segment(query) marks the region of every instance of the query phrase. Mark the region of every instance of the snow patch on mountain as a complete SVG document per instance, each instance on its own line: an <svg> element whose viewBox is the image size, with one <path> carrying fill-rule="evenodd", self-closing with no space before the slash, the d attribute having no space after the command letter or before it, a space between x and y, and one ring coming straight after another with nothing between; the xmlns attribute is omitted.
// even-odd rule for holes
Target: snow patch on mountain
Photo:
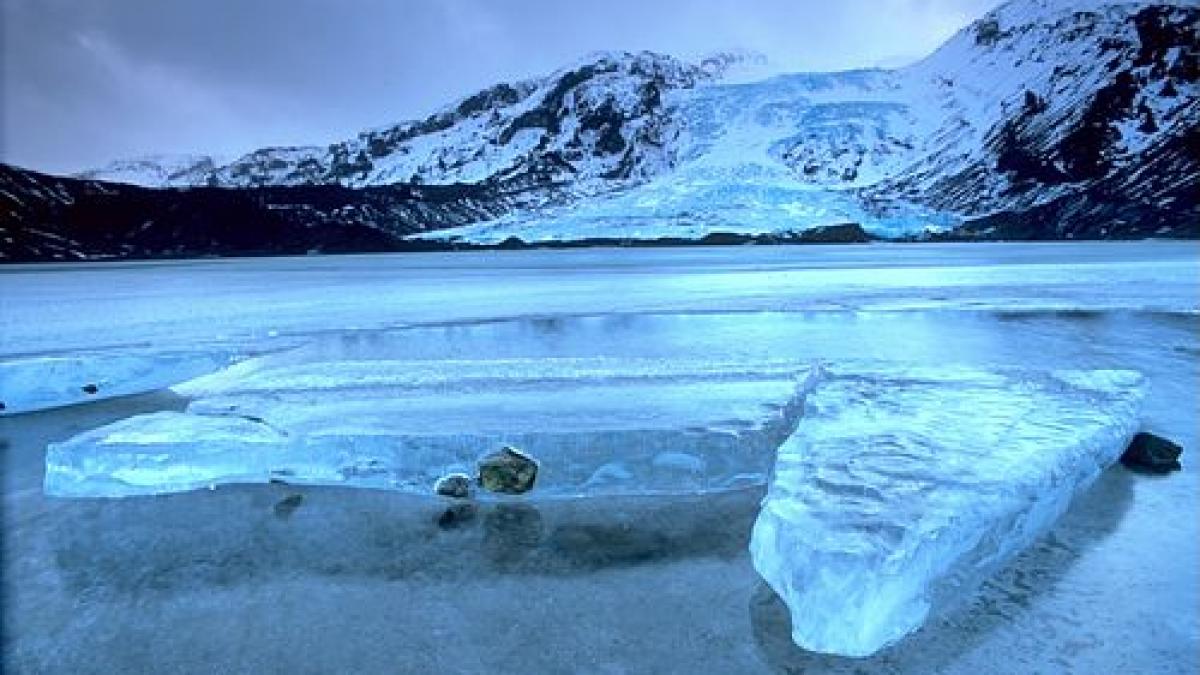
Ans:
<svg viewBox="0 0 1200 675"><path fill-rule="evenodd" d="M228 160L213 155L187 154L171 155L163 154L154 154L131 159L114 161L102 167L77 173L75 177L83 179L123 183L147 187L183 187L208 185L211 173Z"/></svg>

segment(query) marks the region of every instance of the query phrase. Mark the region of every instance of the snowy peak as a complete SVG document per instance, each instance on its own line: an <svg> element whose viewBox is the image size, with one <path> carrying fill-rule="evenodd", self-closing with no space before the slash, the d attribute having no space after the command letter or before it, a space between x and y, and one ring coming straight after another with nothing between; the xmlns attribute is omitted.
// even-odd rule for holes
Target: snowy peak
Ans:
<svg viewBox="0 0 1200 675"><path fill-rule="evenodd" d="M78 173L76 177L88 180L99 180L152 187L163 186L193 186L206 184L208 177L222 162L218 158L208 155L148 155L138 158L114 161L102 167Z"/></svg>
<svg viewBox="0 0 1200 675"><path fill-rule="evenodd" d="M654 53L602 52L540 79L498 84L457 101L426 118L362 132L352 139L322 147L264 148L223 166L189 166L187 173L164 168L156 172L151 162L131 172L87 172L86 177L125 178L142 185L190 184L238 187L337 184L353 187L406 183L446 184L515 181L515 185L569 181L586 190L589 181L623 180L659 171L668 160L667 147L672 131L664 113L664 94L716 79L752 57L730 54L695 65Z"/></svg>
<svg viewBox="0 0 1200 675"><path fill-rule="evenodd" d="M769 59L762 53L746 49L730 49L707 54L696 61L701 70L712 80L728 84L744 83L763 79L770 74L769 67Z"/></svg>
<svg viewBox="0 0 1200 675"><path fill-rule="evenodd" d="M749 50L731 50L708 55L693 64L652 52L596 52L543 78L495 85L452 103L426 118L364 131L354 138L324 147L274 147L257 150L225 165L215 165L210 158L148 158L114 163L108 167L78 174L81 178L110 180L148 186L214 185L235 187L336 184L357 187L401 182L443 184L515 180L520 184L571 181L585 189L588 182L642 177L663 169L669 157L665 147L674 132L665 115L664 94L705 83L746 79L762 73L766 58Z"/></svg>
<svg viewBox="0 0 1200 675"><path fill-rule="evenodd" d="M924 60L903 68L747 77L765 72L765 59L748 51L722 52L690 62L655 53L605 52L594 54L544 77L495 85L454 102L424 119L364 131L353 138L325 146L260 149L226 165L131 163L88 175L149 185L209 185L236 188L332 185L358 189L381 186L476 185L505 201L500 217L429 235L475 242L669 238L698 239L721 232L757 236L854 223L876 236L1094 237L1168 235L1195 232L1199 216L1192 188L1200 172L1194 144L1200 125L1200 8L1184 2L1013 0L966 27ZM400 232L381 220L379 228Z"/></svg>
<svg viewBox="0 0 1200 675"><path fill-rule="evenodd" d="M934 86L948 113L940 136L952 140L964 161L944 163L924 186L936 204L963 210L968 200L976 200L979 212L1030 205L1056 198L1068 186L1110 177L1114 172L1136 166L1148 151L1194 131L1197 125L1198 62L1196 25L1200 22L1200 8L1160 3L1086 3L1065 10L1062 3L1020 0L1007 4L977 21L924 61L910 68L909 75ZM886 185L894 189L903 181Z"/></svg>

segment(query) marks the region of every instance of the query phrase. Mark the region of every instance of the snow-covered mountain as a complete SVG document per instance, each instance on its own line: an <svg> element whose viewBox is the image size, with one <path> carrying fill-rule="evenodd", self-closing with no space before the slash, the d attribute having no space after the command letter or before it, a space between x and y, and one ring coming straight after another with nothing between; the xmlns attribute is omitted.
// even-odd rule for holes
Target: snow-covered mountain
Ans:
<svg viewBox="0 0 1200 675"><path fill-rule="evenodd" d="M722 53L691 64L660 54L646 53L597 53L543 78L497 85L457 101L425 119L364 131L352 139L323 146L263 148L222 166L205 165L199 158L183 158L152 171L153 160L120 163L78 175L83 178L132 182L147 187L225 186L232 187L337 184L355 188L399 183L448 184L520 179L539 183L569 181L581 189L658 174L669 168L677 119L666 109L664 94L720 79L727 71L762 58L748 53Z"/></svg>
<svg viewBox="0 0 1200 675"><path fill-rule="evenodd" d="M96 180L150 187L183 186L200 186L207 185L211 174L225 163L215 157L207 155L169 155L159 154L124 160L116 160L102 167L77 173L75 177L87 180Z"/></svg>
<svg viewBox="0 0 1200 675"><path fill-rule="evenodd" d="M715 85L676 92L668 108L678 130L670 169L606 197L430 235L492 242L516 235L526 241L587 237L701 236L714 231L752 233L797 230L840 222L857 222L879 236L900 236L947 231L969 222L969 232L1014 231L1006 216L1051 210L1034 231L1018 222L1020 236L1102 236L1116 206L1146 225L1125 223L1124 235L1171 234L1197 217L1193 187L1200 171L1195 145L1199 123L1197 7L1148 2L1100 3L1015 0L967 27L927 59L904 69L785 75L749 85Z"/></svg>
<svg viewBox="0 0 1200 675"><path fill-rule="evenodd" d="M1200 52L1197 47L1200 8L1183 0L1012 0L961 31L930 56L904 69L782 75L747 82L746 72L762 65L751 53L727 53L693 63L649 52L597 54L542 78L494 86L449 105L426 119L375 129L327 146L266 148L225 163L205 157L135 160L80 174L80 178L174 188L274 189L321 186L382 191L423 186L476 186L472 207L444 214L431 205L425 219L413 218L408 200L404 217L389 221L386 210L353 211L357 223L396 236L482 243L639 239L697 239L717 233L750 236L856 223L878 237L1030 238L1200 236L1195 184L1200 175ZM339 216L310 204L326 223Z"/></svg>

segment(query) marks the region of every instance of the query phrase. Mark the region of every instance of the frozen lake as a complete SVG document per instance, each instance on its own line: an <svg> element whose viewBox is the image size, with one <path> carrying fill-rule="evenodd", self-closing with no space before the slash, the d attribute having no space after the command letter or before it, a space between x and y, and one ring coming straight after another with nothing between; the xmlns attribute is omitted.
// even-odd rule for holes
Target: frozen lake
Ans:
<svg viewBox="0 0 1200 675"><path fill-rule="evenodd" d="M333 330L389 328L514 317L659 312L951 309L1112 309L1196 311L1200 306L1196 269L1200 248L1194 242L1068 243L741 247L562 250L160 262L18 266L0 267L0 355L119 345L193 345L201 342L263 340L270 336Z"/></svg>
<svg viewBox="0 0 1200 675"><path fill-rule="evenodd" d="M1184 444L1184 471L1162 478L1111 468L1050 533L991 582L974 602L868 661L848 661L803 654L789 640L787 612L751 568L746 542L763 493L758 487L707 498L623 498L514 507L495 504L462 528L440 528L437 503L412 496L335 488L249 486L116 501L49 500L41 493L45 444L136 413L182 409L186 402L165 391L0 419L4 461L4 659L15 671L95 672L169 670L496 672L520 663L525 672L839 672L986 672L1005 662L1014 671L1195 672L1200 648L1200 500L1195 464L1200 348L1200 247L1192 242L580 250L296 258L0 268L0 360L84 354L93 357L180 349L254 353L290 348L314 358L365 361L394 359L689 358L748 364L774 359L877 360L896 364L1138 369L1149 379L1144 426Z"/></svg>

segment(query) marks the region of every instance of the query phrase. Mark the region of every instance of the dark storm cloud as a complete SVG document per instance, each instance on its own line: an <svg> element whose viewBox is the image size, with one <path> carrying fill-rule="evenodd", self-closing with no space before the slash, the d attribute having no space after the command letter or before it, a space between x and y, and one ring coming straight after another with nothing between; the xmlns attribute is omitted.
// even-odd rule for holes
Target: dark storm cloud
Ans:
<svg viewBox="0 0 1200 675"><path fill-rule="evenodd" d="M2 141L3 160L50 171L77 170L116 158L154 152L208 152L231 155L264 145L322 143L371 127L422 115L458 97L494 82L551 71L593 50L650 49L687 57L736 46L761 51L781 70L820 70L898 63L920 57L998 0L844 0L836 3L774 0L768 2L616 0L603 3L578 3L549 0L353 0L3 0Z"/></svg>

